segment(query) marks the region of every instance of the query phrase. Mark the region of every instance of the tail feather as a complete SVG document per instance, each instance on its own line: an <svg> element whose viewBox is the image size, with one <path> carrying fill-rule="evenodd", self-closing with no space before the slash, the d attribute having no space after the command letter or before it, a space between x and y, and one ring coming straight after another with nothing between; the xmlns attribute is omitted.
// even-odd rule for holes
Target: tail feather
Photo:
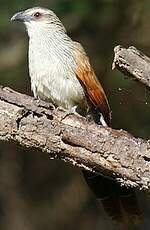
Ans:
<svg viewBox="0 0 150 230"><path fill-rule="evenodd" d="M87 183L98 199L100 199L104 209L107 215L112 218L112 220L116 221L118 223L126 225L136 225L140 224L142 220L142 216L137 200L135 192L133 189L124 187L120 187L116 182L109 179L105 178L100 175L83 170L83 174Z"/></svg>
<svg viewBox="0 0 150 230"><path fill-rule="evenodd" d="M135 192L133 189L124 187L120 187L120 202L122 207L125 214L124 216L126 216L127 214L126 221L127 222L131 223L135 225L139 225L143 220L143 218L142 213L139 207Z"/></svg>
<svg viewBox="0 0 150 230"><path fill-rule="evenodd" d="M106 214L110 217L111 217L112 220L118 222L116 223L121 223L122 221L121 208L119 200L117 196L113 194L114 195L111 195L108 197L102 199L101 197L101 202L104 210Z"/></svg>

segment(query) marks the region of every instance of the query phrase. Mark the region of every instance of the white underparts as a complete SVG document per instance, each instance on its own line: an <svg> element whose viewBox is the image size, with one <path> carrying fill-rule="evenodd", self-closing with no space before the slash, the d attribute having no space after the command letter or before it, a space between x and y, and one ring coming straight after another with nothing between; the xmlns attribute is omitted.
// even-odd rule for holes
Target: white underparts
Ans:
<svg viewBox="0 0 150 230"><path fill-rule="evenodd" d="M29 71L31 79L31 87L35 96L45 100L49 100L58 106L61 106L69 110L73 107L82 104L82 106L87 106L85 96L83 89L78 80L75 73L76 68L76 63L73 55L72 48L72 42L70 38L62 31L58 31L58 28L49 27L48 29L41 27L31 28L31 24L29 29L27 27L30 40L29 41Z"/></svg>

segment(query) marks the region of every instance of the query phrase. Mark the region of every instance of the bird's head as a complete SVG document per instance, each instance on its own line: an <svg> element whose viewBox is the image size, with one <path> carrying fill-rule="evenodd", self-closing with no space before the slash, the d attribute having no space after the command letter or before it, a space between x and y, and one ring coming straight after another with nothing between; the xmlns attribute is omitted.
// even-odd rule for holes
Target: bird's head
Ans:
<svg viewBox="0 0 150 230"><path fill-rule="evenodd" d="M33 29L45 27L53 25L59 27L65 31L65 29L63 25L59 19L54 12L48 9L40 7L35 7L19 12L18 12L12 16L11 21L18 21L23 22L26 26L28 31L29 28L35 28Z"/></svg>

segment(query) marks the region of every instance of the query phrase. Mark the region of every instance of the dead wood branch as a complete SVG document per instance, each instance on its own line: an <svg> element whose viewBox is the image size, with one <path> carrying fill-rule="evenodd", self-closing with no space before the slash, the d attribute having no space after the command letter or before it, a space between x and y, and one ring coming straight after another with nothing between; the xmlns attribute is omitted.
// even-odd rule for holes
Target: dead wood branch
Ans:
<svg viewBox="0 0 150 230"><path fill-rule="evenodd" d="M127 49L119 45L114 48L114 59L112 67L112 69L116 68L122 72L130 77L132 77L148 87L150 87L150 58L146 56L134 47L132 46Z"/></svg>
<svg viewBox="0 0 150 230"><path fill-rule="evenodd" d="M139 138L135 138L126 132L121 130L114 130L110 128L105 128L89 122L86 119L76 115L70 115L65 118L64 117L65 112L54 108L50 104L36 100L32 97L18 93L8 88L0 88L0 140L4 141L17 143L28 148L33 148L49 153L50 157L60 159L82 168L95 171L116 180L122 184L144 190L150 190L150 142Z"/></svg>

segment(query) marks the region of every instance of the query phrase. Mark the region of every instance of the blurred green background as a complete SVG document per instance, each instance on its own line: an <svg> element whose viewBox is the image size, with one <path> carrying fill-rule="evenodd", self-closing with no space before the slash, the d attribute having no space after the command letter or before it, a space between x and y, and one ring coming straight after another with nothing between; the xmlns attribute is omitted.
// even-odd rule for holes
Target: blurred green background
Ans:
<svg viewBox="0 0 150 230"><path fill-rule="evenodd" d="M16 12L34 6L40 6L47 7L53 10L63 22L70 36L75 40L81 42L88 54L92 64L106 92L112 111L112 126L119 129L122 128L137 136L149 138L150 132L149 118L150 110L150 93L143 86L132 80L127 78L119 72L110 70L113 58L113 50L114 46L120 44L127 47L131 45L135 46L150 57L150 1L146 0L75 0L40 0L36 1L32 0L0 0L0 84L4 86L8 86L20 92L32 95L30 88L30 80L28 74L28 64L27 60L28 38L24 26L20 24L10 23L10 17ZM105 215L102 208L88 188L79 170L59 161L50 161L46 154L32 150L24 149L18 146L1 143L0 148L0 229L5 230L46 230L51 229L55 230L76 229L80 230L119 229ZM145 222L137 229L150 229L150 201L149 197L142 193L138 193L139 201L144 214Z"/></svg>

